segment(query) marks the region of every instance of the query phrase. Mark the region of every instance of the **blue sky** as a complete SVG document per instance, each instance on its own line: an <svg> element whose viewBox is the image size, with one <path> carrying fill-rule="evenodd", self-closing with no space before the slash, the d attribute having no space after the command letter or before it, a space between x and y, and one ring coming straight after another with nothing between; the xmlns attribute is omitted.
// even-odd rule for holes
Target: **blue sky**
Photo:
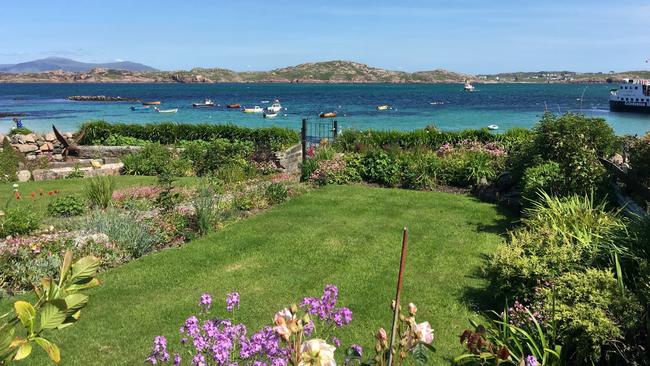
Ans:
<svg viewBox="0 0 650 366"><path fill-rule="evenodd" d="M120 0L99 1L31 0L14 1L4 0L0 6L0 64L14 63L50 56L68 57L83 61L101 62L121 59L140 62L165 70L186 69L193 67L222 67L238 70L264 70L306 62L340 59L352 60L390 69L412 71L441 68L470 73L546 70L609 71L648 69L645 59L650 58L650 0L563 0L452 0L448 1L400 0L327 0L222 1Z"/></svg>

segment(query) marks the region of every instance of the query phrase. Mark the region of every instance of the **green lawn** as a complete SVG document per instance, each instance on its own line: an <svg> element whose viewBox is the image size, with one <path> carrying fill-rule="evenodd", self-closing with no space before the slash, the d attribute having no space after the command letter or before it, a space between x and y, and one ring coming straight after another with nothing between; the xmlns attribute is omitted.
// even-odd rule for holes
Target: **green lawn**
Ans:
<svg viewBox="0 0 650 366"><path fill-rule="evenodd" d="M274 312L307 296L319 296L327 283L337 284L340 291L340 304L352 308L355 317L351 327L339 334L344 344L359 343L370 352L374 331L381 326L388 328L391 316L389 305L394 294L403 225L410 228L410 239L403 299L417 303L419 321L430 320L435 332L434 344L438 349L431 364L449 364L451 358L461 352L458 336L467 324L467 318L475 316L476 296L488 283L476 276L484 255L497 245L509 219L493 205L479 202L469 196L356 186L330 186L302 196L179 248L165 250L101 274L104 284L92 292L91 301L78 324L54 337L61 344L62 365L140 365L148 353L154 336L161 334L172 338L169 344L176 344L178 329L186 317L195 312L198 298L205 291L210 292L220 306L227 291L241 292L242 306L236 317L255 329L271 322ZM29 364L46 364L45 357L32 358Z"/></svg>

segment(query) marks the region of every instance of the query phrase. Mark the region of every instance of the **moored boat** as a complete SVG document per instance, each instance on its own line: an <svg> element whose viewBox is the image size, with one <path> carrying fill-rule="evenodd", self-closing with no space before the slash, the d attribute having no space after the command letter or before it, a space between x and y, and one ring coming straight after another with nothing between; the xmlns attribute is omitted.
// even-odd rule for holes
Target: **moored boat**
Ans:
<svg viewBox="0 0 650 366"><path fill-rule="evenodd" d="M337 117L337 113L335 112L323 112L319 114L320 119L321 118L333 118Z"/></svg>
<svg viewBox="0 0 650 366"><path fill-rule="evenodd" d="M263 113L264 111L261 107L257 106L256 106L252 108L244 108L243 111L245 113Z"/></svg>
<svg viewBox="0 0 650 366"><path fill-rule="evenodd" d="M499 128L499 126L495 124L490 124L492 125L489 125L486 127L490 130L498 130Z"/></svg>
<svg viewBox="0 0 650 366"><path fill-rule="evenodd" d="M178 108L177 108L162 110L156 107L155 110L156 112L161 113L176 113L178 112Z"/></svg>
<svg viewBox="0 0 650 366"><path fill-rule="evenodd" d="M237 109L241 108L241 104L237 103L232 103L234 104L229 104L228 103L227 108L232 109Z"/></svg>
<svg viewBox="0 0 650 366"><path fill-rule="evenodd" d="M162 103L159 101L149 101L145 102L142 102L142 104L146 106L153 105L159 105Z"/></svg>
<svg viewBox="0 0 650 366"><path fill-rule="evenodd" d="M131 106L130 109L132 111L144 111L149 110L149 106Z"/></svg>
<svg viewBox="0 0 650 366"><path fill-rule="evenodd" d="M390 106L388 105L380 105L376 107L377 110L382 111L382 110L386 110L390 109Z"/></svg>
<svg viewBox="0 0 650 366"><path fill-rule="evenodd" d="M278 113L274 112L266 111L268 112L264 112L263 117L266 118L273 118L277 117Z"/></svg>
<svg viewBox="0 0 650 366"><path fill-rule="evenodd" d="M650 80L626 80L625 82L621 83L617 89L612 89L610 92L609 102L610 110L616 112L627 112L650 113Z"/></svg>
<svg viewBox="0 0 650 366"><path fill-rule="evenodd" d="M202 102L198 103L193 103L192 106L196 108L207 107L214 107L215 105L215 104L211 99L207 98Z"/></svg>
<svg viewBox="0 0 650 366"><path fill-rule="evenodd" d="M468 81L466 81L464 87L464 91L469 92L473 92L475 91L475 87Z"/></svg>
<svg viewBox="0 0 650 366"><path fill-rule="evenodd" d="M279 100L276 99L271 106L267 107L266 110L267 112L272 113L276 113L276 114L282 110L282 107L279 101Z"/></svg>

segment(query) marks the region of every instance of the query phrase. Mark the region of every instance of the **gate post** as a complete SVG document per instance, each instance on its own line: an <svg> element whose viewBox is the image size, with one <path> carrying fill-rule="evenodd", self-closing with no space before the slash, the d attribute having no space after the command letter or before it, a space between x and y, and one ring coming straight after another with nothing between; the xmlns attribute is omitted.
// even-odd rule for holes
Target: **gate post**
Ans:
<svg viewBox="0 0 650 366"><path fill-rule="evenodd" d="M338 135L338 122L339 121L335 120L333 122L333 139L336 139Z"/></svg>
<svg viewBox="0 0 650 366"><path fill-rule="evenodd" d="M302 155L302 160L304 161L307 157L307 119L302 119L301 135Z"/></svg>

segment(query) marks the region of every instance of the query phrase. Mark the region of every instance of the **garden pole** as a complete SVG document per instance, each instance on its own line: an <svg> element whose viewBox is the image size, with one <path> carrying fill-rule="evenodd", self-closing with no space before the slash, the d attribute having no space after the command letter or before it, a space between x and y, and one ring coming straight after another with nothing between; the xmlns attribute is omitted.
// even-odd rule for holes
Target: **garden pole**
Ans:
<svg viewBox="0 0 650 366"><path fill-rule="evenodd" d="M306 159L307 155L307 119L302 119L301 135L302 153L302 158L303 162Z"/></svg>
<svg viewBox="0 0 650 366"><path fill-rule="evenodd" d="M395 307L393 317L389 347L389 353L388 366L392 366L394 357L393 345L397 334L397 327L399 319L400 303L403 278L406 256L407 252L408 236L408 229L404 226L401 254L400 264L395 300Z"/></svg>

